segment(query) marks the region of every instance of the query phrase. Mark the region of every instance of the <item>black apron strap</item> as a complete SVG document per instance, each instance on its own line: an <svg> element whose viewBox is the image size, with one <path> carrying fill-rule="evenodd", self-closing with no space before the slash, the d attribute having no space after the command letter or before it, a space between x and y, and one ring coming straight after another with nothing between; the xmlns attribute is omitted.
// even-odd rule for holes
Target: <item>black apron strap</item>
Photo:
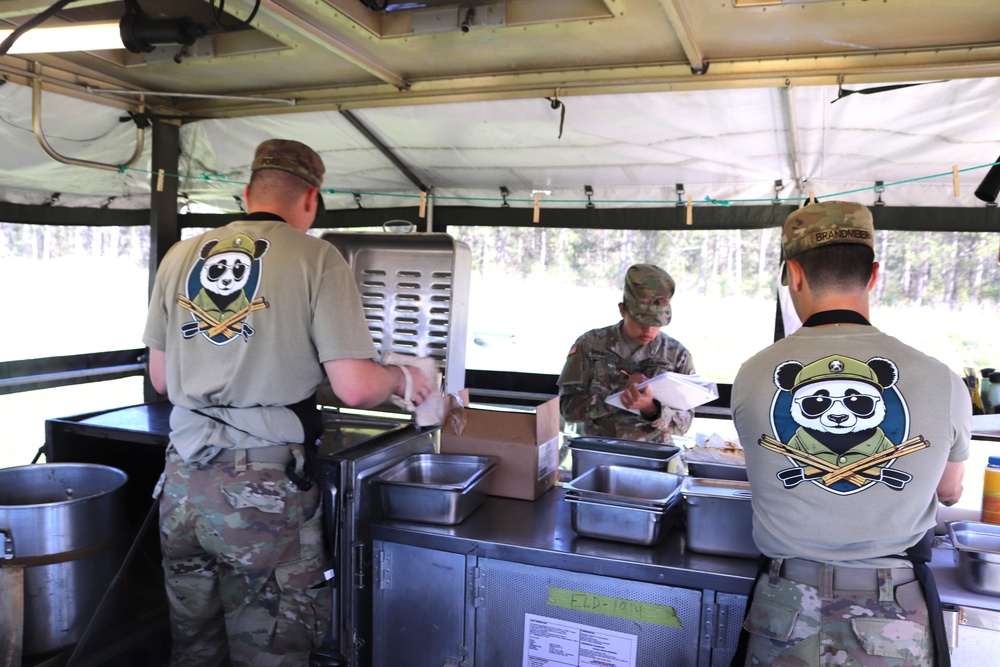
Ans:
<svg viewBox="0 0 1000 667"><path fill-rule="evenodd" d="M307 491L314 485L319 467L318 455L319 441L325 428L322 420L322 416L317 404L316 393L297 403L286 406L298 417L304 432L303 446L305 461L301 474L295 471L295 461L289 463L285 471L290 480L302 491Z"/></svg>
<svg viewBox="0 0 1000 667"><path fill-rule="evenodd" d="M906 558L913 564L914 574L923 588L927 605L931 632L934 644L935 667L950 667L951 663L947 637L943 617L941 602L932 570L928 565L932 558L933 530L932 528L915 544L906 550Z"/></svg>

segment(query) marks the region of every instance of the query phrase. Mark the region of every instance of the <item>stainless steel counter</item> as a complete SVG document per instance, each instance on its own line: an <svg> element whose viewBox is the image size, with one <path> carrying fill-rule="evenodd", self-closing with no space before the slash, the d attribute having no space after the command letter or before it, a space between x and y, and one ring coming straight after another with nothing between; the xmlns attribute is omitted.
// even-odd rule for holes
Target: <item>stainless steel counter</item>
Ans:
<svg viewBox="0 0 1000 667"><path fill-rule="evenodd" d="M384 521L371 526L372 538L432 549L633 580L746 595L750 590L756 567L755 560L697 554L685 549L683 524L676 524L660 544L648 547L580 537L571 529L570 504L562 501L563 488L554 488L533 502L495 497L489 497L482 506L460 524L451 527L408 522ZM943 603L1000 612L1000 597L981 595L968 591L959 584L951 550L935 547L932 566Z"/></svg>
<svg viewBox="0 0 1000 667"><path fill-rule="evenodd" d="M572 530L570 504L562 501L563 489L555 487L533 502L492 497L464 521L454 527L395 521L383 521L370 527L373 539L450 552L645 582L744 595L749 593L756 569L756 560L715 556L692 553L684 548L683 525L676 524L660 544L649 547L581 537Z"/></svg>

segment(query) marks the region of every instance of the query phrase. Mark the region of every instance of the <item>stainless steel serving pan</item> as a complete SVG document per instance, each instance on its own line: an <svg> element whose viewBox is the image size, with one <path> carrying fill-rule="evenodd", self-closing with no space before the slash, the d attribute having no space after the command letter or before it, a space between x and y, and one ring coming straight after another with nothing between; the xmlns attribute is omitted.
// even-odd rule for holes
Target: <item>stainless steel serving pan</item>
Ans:
<svg viewBox="0 0 1000 667"><path fill-rule="evenodd" d="M571 526L576 533L582 536L647 546L658 543L674 524L679 516L679 496L675 496L674 501L663 507L635 505L583 498L566 494L563 499L571 504Z"/></svg>
<svg viewBox="0 0 1000 667"><path fill-rule="evenodd" d="M596 501L606 500L651 506L664 507L677 497L684 477L668 472L613 465L600 465L586 472L565 485L567 489L573 492L576 497Z"/></svg>
<svg viewBox="0 0 1000 667"><path fill-rule="evenodd" d="M974 592L986 595L1000 596L1000 525L970 521L955 521L947 524L949 534L956 551L956 558L960 581L964 587Z"/></svg>
<svg viewBox="0 0 1000 667"><path fill-rule="evenodd" d="M670 444L653 443L621 439L588 436L570 439L567 445L572 454L572 474L575 478L600 465L621 465L631 467L667 471L671 471L676 464L677 458L680 453L680 447Z"/></svg>
<svg viewBox="0 0 1000 667"><path fill-rule="evenodd" d="M685 530L687 548L694 552L748 558L755 558L760 554L752 538L752 509L749 483L742 481L707 479L689 477L684 480L681 491L684 498L686 515Z"/></svg>
<svg viewBox="0 0 1000 667"><path fill-rule="evenodd" d="M743 481L748 481L746 466L691 460L685 460L688 475L692 477L712 479Z"/></svg>
<svg viewBox="0 0 1000 667"><path fill-rule="evenodd" d="M497 461L496 457L444 454L415 454L410 456L373 478L372 482L380 486L384 515L391 519L448 525L458 524L481 505L485 497L484 483L495 469Z"/></svg>

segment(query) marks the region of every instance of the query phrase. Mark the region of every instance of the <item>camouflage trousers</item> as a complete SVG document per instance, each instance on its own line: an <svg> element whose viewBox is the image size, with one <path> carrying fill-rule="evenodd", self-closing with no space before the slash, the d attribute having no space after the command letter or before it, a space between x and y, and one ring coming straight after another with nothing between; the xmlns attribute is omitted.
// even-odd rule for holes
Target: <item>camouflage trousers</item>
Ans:
<svg viewBox="0 0 1000 667"><path fill-rule="evenodd" d="M817 582L818 586L801 583L779 576L782 559L773 559L769 572L762 574L755 585L754 598L743 627L750 633L746 665L785 667L841 666L848 667L933 667L933 645L927 606L921 584L910 576L902 579L907 583L893 584L891 570L879 570L871 590L840 590L834 588L832 570L825 570L830 575Z"/></svg>
<svg viewBox="0 0 1000 667"><path fill-rule="evenodd" d="M302 493L288 479L281 464L249 463L237 470L234 463L185 464L175 452L168 453L160 511L160 534L173 644L170 664L174 667L226 665L264 667L307 667L310 651L320 643L331 622L331 596L325 574L331 566L323 538L322 514L318 486Z"/></svg>

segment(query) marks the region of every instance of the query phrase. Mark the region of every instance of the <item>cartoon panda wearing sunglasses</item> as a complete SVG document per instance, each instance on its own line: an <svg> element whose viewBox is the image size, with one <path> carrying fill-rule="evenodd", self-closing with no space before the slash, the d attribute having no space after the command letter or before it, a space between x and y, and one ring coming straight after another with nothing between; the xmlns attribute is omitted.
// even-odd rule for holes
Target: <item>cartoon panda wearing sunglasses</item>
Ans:
<svg viewBox="0 0 1000 667"><path fill-rule="evenodd" d="M891 360L876 357L865 362L843 355L832 355L805 365L797 361L785 361L775 369L774 382L778 389L771 410L773 431L781 440L763 436L757 443L786 457L793 465L777 473L785 488L792 488L804 482L810 482L833 493L847 495L881 483L894 490L902 490L913 476L893 466L899 458L929 446L928 442L921 437L906 439L909 417L905 402L896 389L899 368Z"/></svg>

